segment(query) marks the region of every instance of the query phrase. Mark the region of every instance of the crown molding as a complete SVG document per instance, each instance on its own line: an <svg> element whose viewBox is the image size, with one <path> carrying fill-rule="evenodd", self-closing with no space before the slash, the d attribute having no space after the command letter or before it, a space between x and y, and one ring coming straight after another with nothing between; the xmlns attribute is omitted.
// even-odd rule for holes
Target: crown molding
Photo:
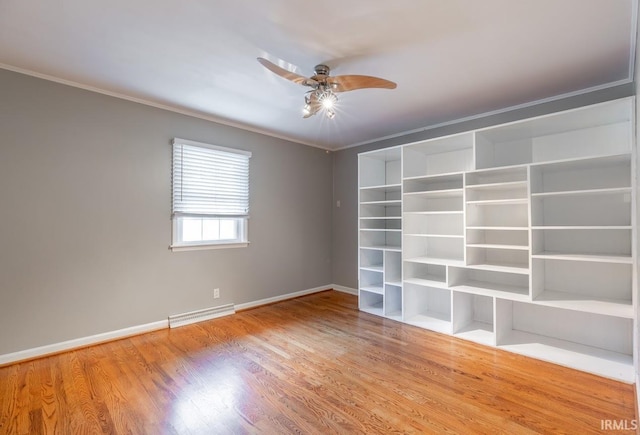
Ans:
<svg viewBox="0 0 640 435"><path fill-rule="evenodd" d="M160 103L111 91L69 80L60 78L7 64L0 63L0 69L6 70L41 79L69 86L136 103L180 114L247 131L260 134L271 137L328 151L333 151L333 149L309 142L278 134L270 131L245 124L232 121L211 115L208 115L175 106Z"/></svg>

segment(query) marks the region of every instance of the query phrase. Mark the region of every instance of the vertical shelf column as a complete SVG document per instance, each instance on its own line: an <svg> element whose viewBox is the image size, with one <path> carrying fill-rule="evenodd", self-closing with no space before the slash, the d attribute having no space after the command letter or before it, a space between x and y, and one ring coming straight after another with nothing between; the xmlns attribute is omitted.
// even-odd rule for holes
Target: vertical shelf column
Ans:
<svg viewBox="0 0 640 435"><path fill-rule="evenodd" d="M359 286L359 309L366 312L399 320L402 315L401 270L401 210L402 206L401 165L401 148L391 148L359 155Z"/></svg>
<svg viewBox="0 0 640 435"><path fill-rule="evenodd" d="M447 269L451 264L464 265L464 207L463 172L473 168L473 135L467 133L409 145L404 148L403 211L403 284L405 305L404 322L435 331L449 334L453 333L452 292L447 287Z"/></svg>

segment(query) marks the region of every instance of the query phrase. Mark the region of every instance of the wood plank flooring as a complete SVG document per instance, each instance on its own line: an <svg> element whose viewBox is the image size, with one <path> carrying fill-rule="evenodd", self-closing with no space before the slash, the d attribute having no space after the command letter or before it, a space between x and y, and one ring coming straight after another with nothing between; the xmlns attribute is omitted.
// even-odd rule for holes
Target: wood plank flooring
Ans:
<svg viewBox="0 0 640 435"><path fill-rule="evenodd" d="M28 362L0 368L0 434L228 434L261 433L267 434L484 433L526 434L533 433L576 434L601 433L603 419L631 421L636 418L634 392L632 386L471 343L359 312L355 296L328 291L177 329L159 331Z"/></svg>

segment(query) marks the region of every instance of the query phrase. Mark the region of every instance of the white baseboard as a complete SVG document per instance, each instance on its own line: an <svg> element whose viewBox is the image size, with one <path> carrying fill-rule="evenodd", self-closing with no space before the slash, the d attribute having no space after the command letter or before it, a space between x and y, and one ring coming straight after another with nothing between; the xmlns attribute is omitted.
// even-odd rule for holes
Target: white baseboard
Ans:
<svg viewBox="0 0 640 435"><path fill-rule="evenodd" d="M269 304L286 300L298 297L332 289L332 285L325 285L327 286L322 286L278 296L263 299L246 303L240 304L236 304L235 307L236 311L244 310L257 307L263 305Z"/></svg>
<svg viewBox="0 0 640 435"><path fill-rule="evenodd" d="M343 286L335 284L332 284L332 288L337 291L345 293L354 295L358 295L358 290L353 288Z"/></svg>
<svg viewBox="0 0 640 435"><path fill-rule="evenodd" d="M20 361L28 360L92 345L114 340L167 328L168 324L168 320L164 320L113 331L80 338L38 347L2 355L0 355L0 366Z"/></svg>
<svg viewBox="0 0 640 435"><path fill-rule="evenodd" d="M167 328L169 327L169 319L159 321L108 332L38 347L24 350L2 355L0 355L0 366L41 357L62 352L128 337ZM342 292L352 294L357 294L357 290L342 286L331 284L278 296L236 305L231 307L223 313L216 313L215 317L220 317L221 315L232 314L231 310L243 310L298 297L332 289ZM204 320L201 317L194 321ZM188 315L194 313L185 313Z"/></svg>

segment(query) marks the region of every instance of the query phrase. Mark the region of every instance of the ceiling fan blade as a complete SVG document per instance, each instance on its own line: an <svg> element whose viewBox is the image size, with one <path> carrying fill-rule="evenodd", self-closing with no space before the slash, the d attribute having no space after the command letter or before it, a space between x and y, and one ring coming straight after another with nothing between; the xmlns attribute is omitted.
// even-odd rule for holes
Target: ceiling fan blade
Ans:
<svg viewBox="0 0 640 435"><path fill-rule="evenodd" d="M327 81L332 84L333 92L343 92L367 88L373 88L396 89L397 84L391 81L376 77L360 75L342 75L340 76L330 77Z"/></svg>
<svg viewBox="0 0 640 435"><path fill-rule="evenodd" d="M318 83L313 80L298 74L292 72L278 66L271 62L266 59L258 57L257 59L259 63L269 70L278 75L282 77L295 83L307 86L313 86Z"/></svg>

